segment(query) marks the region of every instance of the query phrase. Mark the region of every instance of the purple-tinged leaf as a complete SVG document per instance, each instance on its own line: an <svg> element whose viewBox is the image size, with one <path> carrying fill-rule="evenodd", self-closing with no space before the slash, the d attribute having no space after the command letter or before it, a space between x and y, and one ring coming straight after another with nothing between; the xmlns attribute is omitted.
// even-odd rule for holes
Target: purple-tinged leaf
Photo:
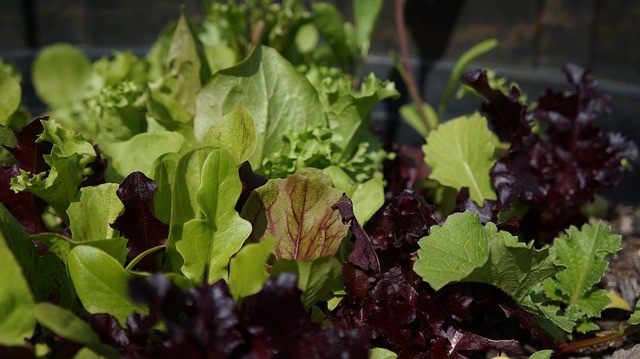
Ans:
<svg viewBox="0 0 640 359"><path fill-rule="evenodd" d="M268 179L264 177L253 172L250 163L247 161L240 166L239 171L239 176L242 183L242 191L238 200L235 207L236 211L240 213L251 193L256 189L266 184Z"/></svg>
<svg viewBox="0 0 640 359"><path fill-rule="evenodd" d="M373 245L368 235L361 226L355 216L353 210L353 204L350 198L343 194L340 200L334 204L331 208L339 211L343 223L351 222L351 229L352 233L355 238L354 243L354 250L348 255L348 261L355 266L366 271L380 271L380 264L374 250Z"/></svg>
<svg viewBox="0 0 640 359"><path fill-rule="evenodd" d="M127 247L127 260L130 261L143 252L151 248L165 244L168 236L168 226L157 219L154 214L153 209L153 199L154 195L157 190L157 186L154 181L148 178L140 172L134 172L127 176L118 189L116 193L118 197L124 206L124 213L117 218L112 227L118 230L124 237L128 239ZM154 255L150 255L142 259L136 267L147 270L152 270L153 259Z"/></svg>
<svg viewBox="0 0 640 359"><path fill-rule="evenodd" d="M385 161L384 166L384 177L387 182L385 195L386 201L392 201L400 193L406 189L413 190L419 182L425 180L429 177L431 170L424 160L424 154L420 146L415 147L406 145L403 145L393 151L396 155L394 159ZM423 194L424 189L415 189Z"/></svg>
<svg viewBox="0 0 640 359"><path fill-rule="evenodd" d="M242 211L242 217L252 223L253 229L250 237L250 241L258 241L271 237L277 237L279 241L274 252L276 258L307 260L334 255L348 231L348 226L341 222L340 214L332 210L331 206L340 199L342 192L301 175L292 175L284 179L270 179L267 184L257 189L251 194Z"/></svg>

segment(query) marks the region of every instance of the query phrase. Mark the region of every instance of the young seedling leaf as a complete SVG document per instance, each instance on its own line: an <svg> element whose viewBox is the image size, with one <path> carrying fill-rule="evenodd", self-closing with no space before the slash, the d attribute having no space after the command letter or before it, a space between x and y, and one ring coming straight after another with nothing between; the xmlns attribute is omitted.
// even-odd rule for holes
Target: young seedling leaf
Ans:
<svg viewBox="0 0 640 359"><path fill-rule="evenodd" d="M282 273L286 272L294 274L298 279L298 287L302 292L301 300L305 308L309 308L319 301L329 299L330 293L332 289L336 288L336 284L341 284L342 275L341 277L342 268L340 262L334 257L323 257L308 261L282 259L276 262L273 267L271 275L275 277Z"/></svg>
<svg viewBox="0 0 640 359"><path fill-rule="evenodd" d="M251 232L251 226L249 222L241 218L235 210L235 204L241 192L242 188L236 163L232 156L223 149L215 149L207 157L203 164L201 175L202 180L196 192L196 202L198 206L198 211L195 217L184 224L181 238L175 242L175 246L184 261L181 270L188 278L197 283L202 282L210 284L222 278L227 279L229 261L232 255L238 251Z"/></svg>
<svg viewBox="0 0 640 359"><path fill-rule="evenodd" d="M229 268L229 281L228 279L229 288L235 300L249 296L258 293L262 287L264 282L270 277L266 270L266 263L279 241L275 238L268 238L261 242L248 244L243 247L230 261Z"/></svg>
<svg viewBox="0 0 640 359"><path fill-rule="evenodd" d="M496 195L492 187L489 172L495 162L494 154L496 139L494 134L488 129L486 119L479 114L476 113L468 117L464 116L449 121L441 125L435 130L431 132L427 138L427 143L423 148L426 163L431 167L432 171L430 178L435 179L443 185L459 190L463 187L468 187L470 191L470 198L480 205L486 200L496 200Z"/></svg>
<svg viewBox="0 0 640 359"><path fill-rule="evenodd" d="M249 198L242 211L242 217L250 221L254 227L250 237L252 241L259 241L271 237L277 237L279 241L274 253L277 259L290 259L309 260L325 256L330 256L335 254L342 240L347 234L348 226L342 223L339 213L331 208L341 197L342 192L318 182L312 181L302 175L292 175L287 178L271 180L265 185L255 190Z"/></svg>
<svg viewBox="0 0 640 359"><path fill-rule="evenodd" d="M0 99L0 125L9 127L11 115L19 108L21 100L21 88L19 83L9 75L0 71L0 92L3 96Z"/></svg>

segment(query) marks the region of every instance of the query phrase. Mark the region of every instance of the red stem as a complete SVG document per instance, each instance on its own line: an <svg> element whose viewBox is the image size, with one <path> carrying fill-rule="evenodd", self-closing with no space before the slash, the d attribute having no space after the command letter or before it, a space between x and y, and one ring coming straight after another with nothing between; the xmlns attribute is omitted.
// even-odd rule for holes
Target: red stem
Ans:
<svg viewBox="0 0 640 359"><path fill-rule="evenodd" d="M423 108L423 103L416 86L415 79L410 62L409 48L405 29L404 14L404 0L395 0L395 9L396 27L402 60L407 76L406 82L409 93L415 103L417 104L420 115L423 120L428 131L431 131L431 126L427 116Z"/></svg>
<svg viewBox="0 0 640 359"><path fill-rule="evenodd" d="M576 351L582 349L586 348L627 336L628 335L639 330L640 330L640 325L632 325L622 330L605 336L592 338L573 342L555 351L554 356L560 357Z"/></svg>

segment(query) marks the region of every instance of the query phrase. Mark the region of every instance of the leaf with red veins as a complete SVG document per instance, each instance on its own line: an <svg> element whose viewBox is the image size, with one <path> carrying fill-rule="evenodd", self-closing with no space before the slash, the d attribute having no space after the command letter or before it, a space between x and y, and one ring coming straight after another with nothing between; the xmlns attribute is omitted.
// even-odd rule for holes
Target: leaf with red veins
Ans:
<svg viewBox="0 0 640 359"><path fill-rule="evenodd" d="M355 238L354 243L354 250L348 255L348 262L364 270L379 271L380 269L380 264L371 241L368 235L357 220L354 214L352 200L345 194L343 194L340 200L334 204L331 208L335 210L337 209L342 219L343 223L351 223L351 229L352 233Z"/></svg>
<svg viewBox="0 0 640 359"><path fill-rule="evenodd" d="M118 230L124 237L128 239L127 248L127 260L130 261L143 252L151 248L166 244L168 233L168 226L157 219L154 214L153 209L153 198L158 188L154 181L148 178L140 172L134 172L127 176L116 192L118 197L124 206L124 213L118 217L112 227ZM136 267L151 270L153 255L145 257Z"/></svg>
<svg viewBox="0 0 640 359"><path fill-rule="evenodd" d="M256 189L250 196L242 211L242 217L252 223L253 229L249 241L260 241L273 236L279 240L274 253L277 259L287 259L310 260L325 256L333 256L337 251L343 238L347 235L348 225L342 223L340 214L330 208L341 198L342 192L301 175L292 175L284 179L271 179L263 186Z"/></svg>

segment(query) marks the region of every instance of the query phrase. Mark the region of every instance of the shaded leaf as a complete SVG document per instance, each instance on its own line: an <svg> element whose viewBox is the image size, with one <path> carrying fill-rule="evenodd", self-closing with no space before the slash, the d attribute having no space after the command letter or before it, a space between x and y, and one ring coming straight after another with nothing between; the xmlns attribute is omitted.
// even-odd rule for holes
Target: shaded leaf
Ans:
<svg viewBox="0 0 640 359"><path fill-rule="evenodd" d="M229 288L233 296L236 301L240 298L255 294L260 291L264 282L269 278L269 274L266 269L267 265L267 261L271 255L278 241L276 238L268 238L261 242L247 244L230 260L229 267L229 278L228 282Z"/></svg>

